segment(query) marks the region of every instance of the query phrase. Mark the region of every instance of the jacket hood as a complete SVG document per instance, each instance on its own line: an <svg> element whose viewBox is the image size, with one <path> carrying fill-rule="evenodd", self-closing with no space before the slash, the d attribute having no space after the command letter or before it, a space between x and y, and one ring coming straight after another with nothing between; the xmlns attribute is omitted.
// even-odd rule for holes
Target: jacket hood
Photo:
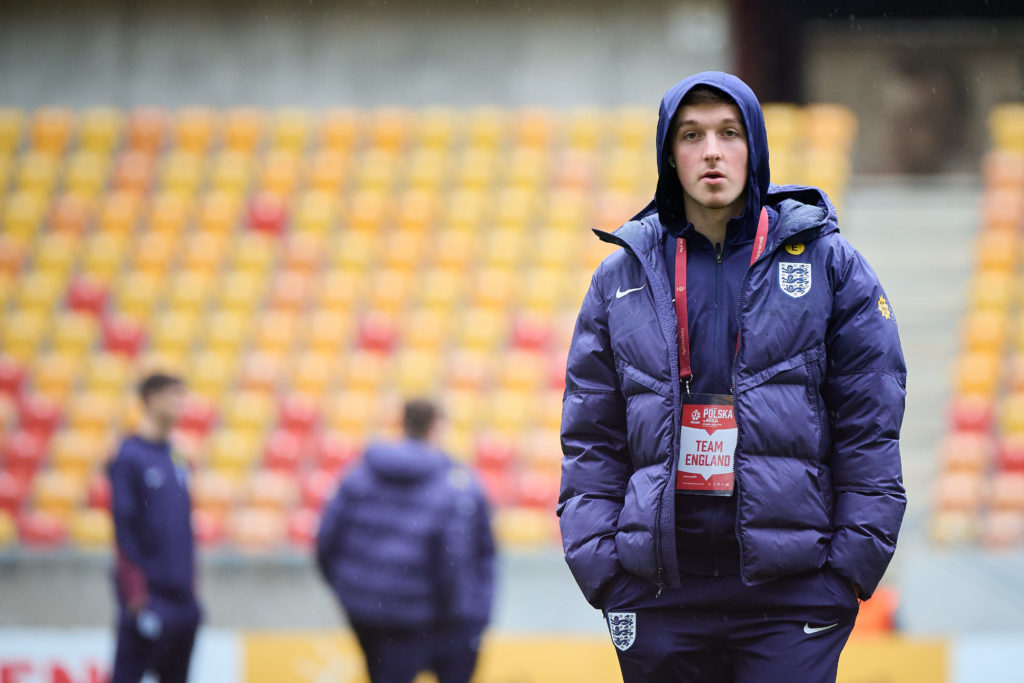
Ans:
<svg viewBox="0 0 1024 683"><path fill-rule="evenodd" d="M365 463L374 474L383 479L404 483L415 483L426 479L443 470L448 462L445 456L425 443L409 439L393 443L374 443L368 447L364 457Z"/></svg>
<svg viewBox="0 0 1024 683"><path fill-rule="evenodd" d="M744 221L754 222L766 198L770 181L768 145L763 115L759 101L749 86L737 77L723 72L708 71L696 74L681 81L668 90L661 101L656 139L656 158L659 176L654 200L634 217L634 221L657 212L661 223L671 234L678 234L687 224L683 200L683 191L675 171L668 163L670 149L666 144L671 123L685 95L697 85L711 86L727 93L738 105L746 131L748 146L748 167L747 204L742 216Z"/></svg>

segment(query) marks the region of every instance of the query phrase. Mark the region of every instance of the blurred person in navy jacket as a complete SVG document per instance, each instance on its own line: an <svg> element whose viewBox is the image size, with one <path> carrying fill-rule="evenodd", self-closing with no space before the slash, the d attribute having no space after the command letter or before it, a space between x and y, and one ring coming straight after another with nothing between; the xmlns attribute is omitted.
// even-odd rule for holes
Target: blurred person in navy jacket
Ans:
<svg viewBox="0 0 1024 683"><path fill-rule="evenodd" d="M491 531L489 506L473 473L455 462L433 444L438 415L434 404L421 399L406 402L403 419L404 439L394 443L370 444L361 462L345 475L335 495L325 508L317 540L317 559L320 571L339 599L363 650L371 680L375 683L411 682L420 671L434 671L440 683L468 682L474 669L482 633L489 619L493 598L495 547Z"/></svg>
<svg viewBox="0 0 1024 683"><path fill-rule="evenodd" d="M148 671L157 674L161 683L181 683L186 681L196 632L202 616L195 592L194 538L191 520L191 502L188 487L189 468L185 460L171 446L170 433L182 411L185 389L182 379L156 373L142 380L138 390L145 412L136 433L124 439L108 468L117 551L114 575L119 611L116 654L111 683L138 683Z"/></svg>

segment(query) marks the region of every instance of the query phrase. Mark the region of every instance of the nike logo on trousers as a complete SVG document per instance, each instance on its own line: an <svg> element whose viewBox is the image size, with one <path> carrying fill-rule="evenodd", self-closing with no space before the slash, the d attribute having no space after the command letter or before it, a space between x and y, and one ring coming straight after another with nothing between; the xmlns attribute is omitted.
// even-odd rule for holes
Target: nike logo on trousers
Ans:
<svg viewBox="0 0 1024 683"><path fill-rule="evenodd" d="M804 633L809 634L813 634L831 629L836 627L839 625L838 622L833 624L819 627L812 627L809 623L805 623L803 629Z"/></svg>

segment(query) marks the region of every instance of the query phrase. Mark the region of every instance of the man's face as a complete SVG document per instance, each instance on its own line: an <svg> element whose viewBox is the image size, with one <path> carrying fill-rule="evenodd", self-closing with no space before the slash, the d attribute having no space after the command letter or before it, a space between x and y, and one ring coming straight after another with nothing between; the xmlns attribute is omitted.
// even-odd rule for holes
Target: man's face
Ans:
<svg viewBox="0 0 1024 683"><path fill-rule="evenodd" d="M709 209L721 209L743 202L748 178L748 148L746 134L738 106L719 102L683 106L676 114L676 131L671 143L678 177L685 194L689 199Z"/></svg>
<svg viewBox="0 0 1024 683"><path fill-rule="evenodd" d="M184 385L176 384L167 387L150 395L147 400L145 408L150 417L159 424L165 427L170 427L176 424L183 411L186 393Z"/></svg>

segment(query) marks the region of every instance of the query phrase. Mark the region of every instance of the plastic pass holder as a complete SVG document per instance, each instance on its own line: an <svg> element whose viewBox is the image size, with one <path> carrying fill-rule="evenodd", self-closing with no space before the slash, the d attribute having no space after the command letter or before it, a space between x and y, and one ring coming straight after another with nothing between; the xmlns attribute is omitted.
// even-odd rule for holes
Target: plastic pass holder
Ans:
<svg viewBox="0 0 1024 683"><path fill-rule="evenodd" d="M733 407L733 396L716 394L684 394L681 417L680 436L680 447L676 483L676 490L683 493L701 495L732 496L734 489L734 458L737 441L737 430Z"/></svg>

